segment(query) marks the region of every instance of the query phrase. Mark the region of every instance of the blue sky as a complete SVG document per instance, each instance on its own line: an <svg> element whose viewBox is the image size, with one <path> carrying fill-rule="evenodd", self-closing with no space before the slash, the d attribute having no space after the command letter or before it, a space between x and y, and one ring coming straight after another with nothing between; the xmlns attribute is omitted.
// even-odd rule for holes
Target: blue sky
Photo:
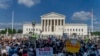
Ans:
<svg viewBox="0 0 100 56"><path fill-rule="evenodd" d="M100 16L99 17L100 13L100 5L99 7L100 3L100 0L0 0L0 23L11 23L11 18L12 10L14 10L15 17L14 22L17 23L22 23L36 21L38 23L40 23L40 18L41 20L40 16L47 13L54 12L60 13L66 15L66 23L85 23L89 25L90 27L91 18L91 16L90 18L92 12L91 12L93 8L94 18L94 30L100 30L100 18L99 20ZM16 28L19 25L15 25ZM2 27L1 25L0 27Z"/></svg>

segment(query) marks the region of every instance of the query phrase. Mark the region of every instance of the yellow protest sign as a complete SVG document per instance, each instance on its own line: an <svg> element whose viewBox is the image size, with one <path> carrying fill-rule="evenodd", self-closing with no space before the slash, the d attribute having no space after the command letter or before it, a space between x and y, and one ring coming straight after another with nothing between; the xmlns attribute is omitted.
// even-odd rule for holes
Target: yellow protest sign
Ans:
<svg viewBox="0 0 100 56"><path fill-rule="evenodd" d="M67 40L65 44L67 46L65 47L66 51L67 51L71 53L78 53L80 49L80 42L74 39L70 39L72 40Z"/></svg>

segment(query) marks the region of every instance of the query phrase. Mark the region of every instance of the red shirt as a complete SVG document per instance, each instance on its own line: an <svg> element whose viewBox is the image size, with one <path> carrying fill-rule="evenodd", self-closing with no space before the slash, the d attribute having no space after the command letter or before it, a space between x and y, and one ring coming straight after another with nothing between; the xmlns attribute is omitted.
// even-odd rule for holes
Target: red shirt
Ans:
<svg viewBox="0 0 100 56"><path fill-rule="evenodd" d="M28 54L24 54L21 56L28 56Z"/></svg>

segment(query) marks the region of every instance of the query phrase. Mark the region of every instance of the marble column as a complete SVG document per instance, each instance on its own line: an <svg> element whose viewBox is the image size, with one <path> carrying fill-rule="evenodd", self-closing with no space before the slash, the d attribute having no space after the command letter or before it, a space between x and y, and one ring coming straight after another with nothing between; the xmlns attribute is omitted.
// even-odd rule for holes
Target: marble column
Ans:
<svg viewBox="0 0 100 56"><path fill-rule="evenodd" d="M59 25L58 21L59 21L57 18L57 27Z"/></svg>
<svg viewBox="0 0 100 56"><path fill-rule="evenodd" d="M55 30L55 18L54 20L54 32Z"/></svg>
<svg viewBox="0 0 100 56"><path fill-rule="evenodd" d="M49 20L47 20L47 32L49 32Z"/></svg>
<svg viewBox="0 0 100 56"><path fill-rule="evenodd" d="M43 30L43 20L41 20L41 28L42 26L41 30Z"/></svg>
<svg viewBox="0 0 100 56"><path fill-rule="evenodd" d="M44 33L46 29L46 20L44 20Z"/></svg>
<svg viewBox="0 0 100 56"><path fill-rule="evenodd" d="M50 33L52 30L52 20L50 20Z"/></svg>
<svg viewBox="0 0 100 56"><path fill-rule="evenodd" d="M62 26L62 18L60 21L60 26Z"/></svg>

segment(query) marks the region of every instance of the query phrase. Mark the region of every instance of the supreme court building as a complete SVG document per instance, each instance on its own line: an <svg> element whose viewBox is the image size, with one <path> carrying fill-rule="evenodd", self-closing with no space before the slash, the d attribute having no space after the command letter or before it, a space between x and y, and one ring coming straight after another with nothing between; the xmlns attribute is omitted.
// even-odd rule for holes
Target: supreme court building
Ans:
<svg viewBox="0 0 100 56"><path fill-rule="evenodd" d="M81 36L83 35L87 35L88 33L88 28L87 24L76 23L78 24L74 23L73 24L71 23L65 23L65 18L67 21L67 17L64 15L58 13L52 12L50 13L48 13L41 16L41 23L40 24L36 23L34 28L34 33L38 34L47 35L51 35L62 36L64 32L65 33L68 35L72 35L74 33ZM23 24L23 34L30 34L28 33L33 32L33 30L32 23L25 23L27 24Z"/></svg>

